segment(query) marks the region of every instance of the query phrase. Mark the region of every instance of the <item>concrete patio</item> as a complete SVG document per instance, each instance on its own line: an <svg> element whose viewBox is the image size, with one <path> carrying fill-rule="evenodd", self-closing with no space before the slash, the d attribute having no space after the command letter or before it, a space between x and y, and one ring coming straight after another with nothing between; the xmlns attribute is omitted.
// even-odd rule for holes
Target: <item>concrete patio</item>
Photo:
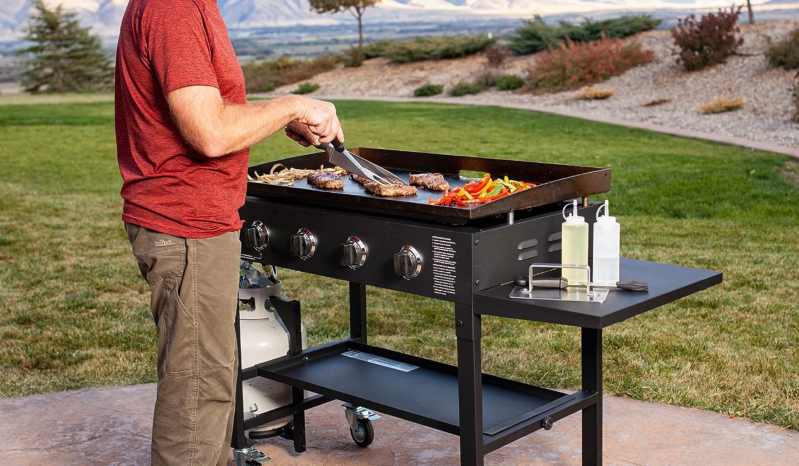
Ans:
<svg viewBox="0 0 799 466"><path fill-rule="evenodd" d="M146 385L93 389L0 400L0 466L44 465L149 465L149 441L155 385ZM604 456L606 466L674 466L683 465L720 466L796 466L799 462L799 432L713 413L608 396L605 400ZM288 440L273 439L260 443L259 448L273 459L270 463L276 466L364 465L387 466L458 466L458 442L456 437L387 416L375 422L375 442L366 449L359 448L352 442L340 403L331 403L307 412L308 452L298 456ZM541 431L486 456L486 466L580 465L580 415L557 422L551 431Z"/></svg>

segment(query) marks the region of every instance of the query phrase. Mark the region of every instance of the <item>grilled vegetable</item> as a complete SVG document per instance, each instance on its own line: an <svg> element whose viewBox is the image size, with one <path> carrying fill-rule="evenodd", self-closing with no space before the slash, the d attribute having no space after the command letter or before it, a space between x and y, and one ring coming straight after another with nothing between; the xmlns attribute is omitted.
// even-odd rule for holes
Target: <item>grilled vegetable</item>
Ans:
<svg viewBox="0 0 799 466"><path fill-rule="evenodd" d="M432 199L428 201L431 205L454 206L464 207L470 205L477 205L486 203L509 195L518 191L522 191L535 187L535 184L511 180L506 176L502 179L492 180L491 175L487 173L478 181L473 181L465 185L461 188L457 187L450 191L446 192L442 198L435 200Z"/></svg>

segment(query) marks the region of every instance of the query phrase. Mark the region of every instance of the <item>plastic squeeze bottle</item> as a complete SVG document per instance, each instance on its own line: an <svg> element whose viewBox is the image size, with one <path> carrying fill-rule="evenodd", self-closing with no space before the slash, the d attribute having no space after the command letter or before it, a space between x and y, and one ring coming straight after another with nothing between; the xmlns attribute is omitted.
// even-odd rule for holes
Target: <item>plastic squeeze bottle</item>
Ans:
<svg viewBox="0 0 799 466"><path fill-rule="evenodd" d="M601 284L615 285L619 280L620 235L620 226L614 217L609 216L609 202L606 200L604 205L597 210L597 220L594 226L594 239L593 262L592 273L594 282ZM604 209L604 215L600 216L601 209Z"/></svg>
<svg viewBox="0 0 799 466"><path fill-rule="evenodd" d="M563 214L565 221L562 225L562 264L577 265L588 265L588 226L583 217L578 215L577 208L577 201L573 200L573 213L567 217L565 212L569 205L565 206L563 210ZM562 269L562 277L567 279L571 283L585 283L591 281L585 270L575 269Z"/></svg>

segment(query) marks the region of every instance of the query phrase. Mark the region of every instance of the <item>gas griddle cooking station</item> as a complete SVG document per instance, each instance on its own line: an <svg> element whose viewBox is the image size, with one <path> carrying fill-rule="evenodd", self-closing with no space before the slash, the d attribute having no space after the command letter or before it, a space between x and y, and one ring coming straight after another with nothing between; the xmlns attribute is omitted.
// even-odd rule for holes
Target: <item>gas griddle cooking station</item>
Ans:
<svg viewBox="0 0 799 466"><path fill-rule="evenodd" d="M636 260L621 259L621 278L648 281L650 291L641 293L612 292L603 304L509 299L513 278L526 274L532 262L560 262L561 210L566 200L581 199L580 215L593 220L600 204L589 202L588 196L610 191L610 169L604 169L353 147L352 152L389 169L407 180L408 173L437 172L444 174L454 188L468 181L461 173L490 174L537 184L535 188L475 207L457 208L429 205L427 200L442 195L420 189L418 196L407 198L377 198L347 179L344 191L316 190L300 179L292 186L275 186L251 181L241 216L245 223L242 234L242 258L266 264L349 281L350 338L302 350L297 338L291 338L289 355L242 370L241 378L262 376L294 387L292 404L251 420L250 425L293 414L295 451L305 451L304 411L333 399L374 410L459 436L461 466L481 466L485 455L538 430L557 428L557 421L582 410L583 465L602 465L602 332L603 328L722 282L722 273ZM481 317L487 315L580 327L582 346L582 389L569 394L485 374L481 370ZM452 366L368 345L366 285L453 302L451 321L457 340L457 366ZM316 153L250 167L250 173L268 173L275 162L291 168L318 168L326 163L326 154ZM283 316L290 335L300 335L301 303L273 298L273 303ZM237 422L233 448L244 448L246 423ZM304 389L317 394L303 399Z"/></svg>

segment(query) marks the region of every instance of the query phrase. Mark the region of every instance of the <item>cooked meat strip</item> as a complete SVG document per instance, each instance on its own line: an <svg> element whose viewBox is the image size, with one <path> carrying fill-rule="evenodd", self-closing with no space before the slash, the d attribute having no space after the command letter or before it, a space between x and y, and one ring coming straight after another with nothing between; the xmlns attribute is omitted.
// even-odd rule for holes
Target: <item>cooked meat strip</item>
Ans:
<svg viewBox="0 0 799 466"><path fill-rule="evenodd" d="M422 187L430 190L439 191L446 191L450 190L450 186L441 173L424 173L422 174L410 174L410 184Z"/></svg>
<svg viewBox="0 0 799 466"><path fill-rule="evenodd" d="M344 184L340 175L327 172L321 171L308 174L307 179L308 183L317 188L332 189L344 189Z"/></svg>
<svg viewBox="0 0 799 466"><path fill-rule="evenodd" d="M383 197L393 197L414 195L417 193L417 189L413 186L398 184L393 184L386 186L380 184L359 176L355 174L351 174L351 178L355 181L363 185L366 190L376 195Z"/></svg>

